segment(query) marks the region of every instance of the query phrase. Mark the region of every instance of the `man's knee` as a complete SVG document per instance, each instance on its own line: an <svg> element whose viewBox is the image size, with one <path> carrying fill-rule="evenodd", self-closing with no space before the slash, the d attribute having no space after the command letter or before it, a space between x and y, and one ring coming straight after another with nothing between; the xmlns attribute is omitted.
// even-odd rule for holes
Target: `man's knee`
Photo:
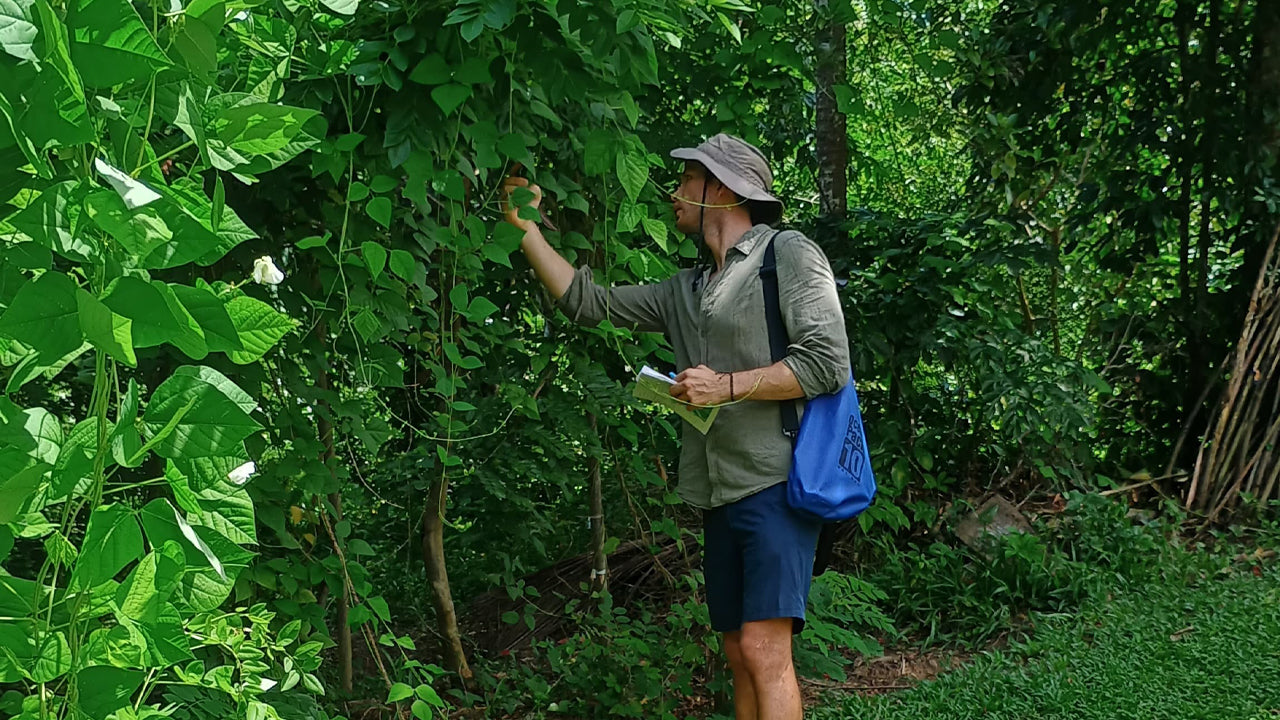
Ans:
<svg viewBox="0 0 1280 720"><path fill-rule="evenodd" d="M735 671L745 670L742 646L742 631L731 631L723 634L723 641L726 657L731 669Z"/></svg>
<svg viewBox="0 0 1280 720"><path fill-rule="evenodd" d="M791 654L792 620L788 618L773 619L745 623L740 633L739 648L742 663L752 676L761 679L780 676L791 668Z"/></svg>

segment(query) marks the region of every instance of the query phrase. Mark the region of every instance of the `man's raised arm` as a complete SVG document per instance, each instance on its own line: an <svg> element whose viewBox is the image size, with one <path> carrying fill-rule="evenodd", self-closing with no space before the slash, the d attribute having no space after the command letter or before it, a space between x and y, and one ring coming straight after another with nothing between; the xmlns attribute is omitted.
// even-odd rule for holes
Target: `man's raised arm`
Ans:
<svg viewBox="0 0 1280 720"><path fill-rule="evenodd" d="M533 199L526 205L535 209L539 207L542 197L541 189L524 178L508 177L503 184L507 222L525 232L521 247L538 278L557 301L564 295L574 278L575 270L546 240L536 222L518 217L519 206L511 198L518 188L526 188L533 193Z"/></svg>

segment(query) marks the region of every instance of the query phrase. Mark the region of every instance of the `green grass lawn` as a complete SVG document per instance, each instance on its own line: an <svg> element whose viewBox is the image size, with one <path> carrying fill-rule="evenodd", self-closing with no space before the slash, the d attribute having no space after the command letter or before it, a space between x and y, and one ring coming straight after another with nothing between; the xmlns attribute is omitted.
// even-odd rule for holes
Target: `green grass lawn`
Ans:
<svg viewBox="0 0 1280 720"><path fill-rule="evenodd" d="M812 716L826 720L853 718L860 720L943 720L951 718L1114 720L1238 719L1247 720L1280 719L1280 569L1274 563L1258 577L1248 567L1225 574L1144 585L1091 602L1070 616L1042 617L1031 641L976 657L971 664L912 689L877 698L831 698L825 708L815 710Z"/></svg>

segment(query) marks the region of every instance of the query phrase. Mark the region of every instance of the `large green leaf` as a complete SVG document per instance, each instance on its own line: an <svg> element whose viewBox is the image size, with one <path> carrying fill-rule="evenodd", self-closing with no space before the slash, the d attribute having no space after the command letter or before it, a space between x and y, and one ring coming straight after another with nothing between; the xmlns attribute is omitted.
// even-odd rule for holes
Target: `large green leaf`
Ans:
<svg viewBox="0 0 1280 720"><path fill-rule="evenodd" d="M145 529L148 541L155 547L161 546L166 542L172 542L182 549L185 556L185 567L192 569L206 567L210 568L220 580L226 580L227 576L220 555L214 551L208 543L181 515L167 500L158 498L147 504L140 512L140 518Z"/></svg>
<svg viewBox="0 0 1280 720"><path fill-rule="evenodd" d="M84 340L77 315L76 284L69 276L55 272L47 272L38 279L23 286L0 319L0 336L12 338L37 351L41 363L52 363L78 348Z"/></svg>
<svg viewBox="0 0 1280 720"><path fill-rule="evenodd" d="M43 63L36 77L25 85L27 107L21 122L24 131L38 147L70 146L94 142L97 137L89 117L81 75L72 62L67 28L47 1L38 0L35 4L40 35L37 40L37 50L42 56Z"/></svg>
<svg viewBox="0 0 1280 720"><path fill-rule="evenodd" d="M138 628L146 640L147 661L147 667L169 667L193 658L187 636L183 626L183 616L172 603L165 603L161 608L157 617Z"/></svg>
<svg viewBox="0 0 1280 720"><path fill-rule="evenodd" d="M639 152L630 151L619 154L616 161L616 169L617 175L625 191L632 202L636 202L648 178L648 162Z"/></svg>
<svg viewBox="0 0 1280 720"><path fill-rule="evenodd" d="M174 122L194 143L201 156L208 160L209 154L204 127L203 110L193 95L189 85L184 82L178 94L177 109Z"/></svg>
<svg viewBox="0 0 1280 720"><path fill-rule="evenodd" d="M100 350L131 367L136 367L136 358L132 342L132 320L116 313L87 291L80 289L76 294L79 321L82 332L88 341Z"/></svg>
<svg viewBox="0 0 1280 720"><path fill-rule="evenodd" d="M174 57L194 73L201 76L208 76L217 71L217 59L218 37L227 16L225 4L222 0L194 0L185 7L183 22L175 25L176 29L170 36L172 43L171 49L176 53Z"/></svg>
<svg viewBox="0 0 1280 720"><path fill-rule="evenodd" d="M325 123L317 111L265 102L257 96L245 93L229 93L211 98L205 105L206 133L211 164L218 169L231 170L243 174L256 174L278 167L303 151L318 144L325 133Z"/></svg>
<svg viewBox="0 0 1280 720"><path fill-rule="evenodd" d="M186 366L180 368L154 391L143 418L157 454L167 458L225 456L239 454L242 440L262 427L248 415L256 406L253 399L212 368Z"/></svg>
<svg viewBox="0 0 1280 720"><path fill-rule="evenodd" d="M0 525L12 522L21 515L26 504L39 488L48 469L48 465L37 461L19 450L12 448L2 448L0 452L0 472L4 473L0 478Z"/></svg>
<svg viewBox="0 0 1280 720"><path fill-rule="evenodd" d="M0 0L0 49L21 60L37 60L32 48L37 32L31 13L33 2L29 0Z"/></svg>
<svg viewBox="0 0 1280 720"><path fill-rule="evenodd" d="M236 327L231 318L223 301L206 289L176 284L170 284L170 288L182 304L203 330L205 339L210 352L231 352L243 350L244 347Z"/></svg>
<svg viewBox="0 0 1280 720"><path fill-rule="evenodd" d="M33 682L44 683L51 682L71 670L71 652L65 634L59 631L44 633L29 669L29 677Z"/></svg>
<svg viewBox="0 0 1280 720"><path fill-rule="evenodd" d="M180 583L185 569L185 559L181 544L167 539L141 560L118 590L116 596L117 616L142 623L154 623Z"/></svg>
<svg viewBox="0 0 1280 720"><path fill-rule="evenodd" d="M115 711L130 705L132 696L139 688L145 677L145 673L141 671L124 669L103 665L84 668L78 671L77 676L78 685L82 690L79 697L79 710L90 720L104 720Z"/></svg>
<svg viewBox="0 0 1280 720"><path fill-rule="evenodd" d="M175 466L170 466L165 475L179 502L188 512L188 519L194 525L207 527L217 531L235 543L243 545L256 543L256 535L253 503L247 492L229 481L224 473L217 477L204 481L199 490L192 489L190 478Z"/></svg>
<svg viewBox="0 0 1280 720"><path fill-rule="evenodd" d="M162 199L131 211L115 193L104 191L91 194L85 201L86 209L95 222L125 247L135 259L134 265L147 269L165 269L195 261L205 265L215 262L240 243L256 236L230 208L223 209L217 231L213 229L211 201L194 181L180 179L169 185L157 187Z"/></svg>
<svg viewBox="0 0 1280 720"><path fill-rule="evenodd" d="M103 189L91 193L84 199L84 208L87 215L95 224L119 243L133 258L131 265L146 269L155 269L179 265L192 260L204 249L190 249L191 238L185 238L183 242L174 242L174 232L162 217L157 202L131 211L117 192Z"/></svg>
<svg viewBox="0 0 1280 720"><path fill-rule="evenodd" d="M105 88L148 78L155 72L171 66L171 62L152 37L131 3L126 0L72 0L67 15L67 24L71 32L71 55L87 86Z"/></svg>
<svg viewBox="0 0 1280 720"><path fill-rule="evenodd" d="M230 207L223 206L216 224L213 217L213 204L199 183L188 179L178 179L161 191L181 212L181 217L170 221L176 233L188 229L192 232L205 232L213 234L212 245L195 259L199 265L209 265L221 259L231 250L240 244L257 236ZM170 212L168 205L163 205L161 211Z"/></svg>
<svg viewBox="0 0 1280 720"><path fill-rule="evenodd" d="M112 578L128 564L140 558L143 553L143 540L137 518L132 510L120 504L110 504L95 509L91 515L76 566L73 572L73 582L84 588L92 587Z"/></svg>
<svg viewBox="0 0 1280 720"><path fill-rule="evenodd" d="M164 298L166 306L177 322L180 329L180 333L171 340L172 344L193 360L200 360L207 356L209 350L202 327L180 301L170 286L158 280L153 280L151 284Z"/></svg>
<svg viewBox="0 0 1280 720"><path fill-rule="evenodd" d="M249 296L239 296L228 302L226 307L243 346L243 350L229 353L230 360L238 364L246 364L255 362L263 357L283 336L296 327L296 321L278 312L265 303Z"/></svg>
<svg viewBox="0 0 1280 720"><path fill-rule="evenodd" d="M135 348L153 347L173 341L188 329L174 315L167 302L164 294L152 284L137 277L127 276L116 279L108 288L103 302L112 312L132 320L132 340Z"/></svg>
<svg viewBox="0 0 1280 720"><path fill-rule="evenodd" d="M36 242L71 260L84 263L90 262L98 251L81 226L82 204L85 194L83 188L75 181L65 181L46 188L37 198L9 220L17 235L17 240L26 239Z"/></svg>

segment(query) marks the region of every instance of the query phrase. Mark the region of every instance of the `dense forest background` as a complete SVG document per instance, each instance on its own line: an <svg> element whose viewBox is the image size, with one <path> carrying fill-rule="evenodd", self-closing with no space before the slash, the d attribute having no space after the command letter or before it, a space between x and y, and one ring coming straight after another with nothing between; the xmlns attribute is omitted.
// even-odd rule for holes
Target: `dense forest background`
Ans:
<svg viewBox="0 0 1280 720"><path fill-rule="evenodd" d="M727 686L700 597L699 516L674 498L678 424L630 397L636 367L673 362L663 338L610 327L578 328L558 314L519 253L519 232L502 223L496 190L516 162L546 190L551 242L606 283L647 283L698 261L698 243L674 232L666 199L678 172L666 151L726 130L759 145L772 161L789 226L804 230L828 252L841 289L880 494L868 512L841 528L833 570L815 581L813 619L797 647L802 674L829 679L893 643L972 645L1024 630L1027 611L1070 607L1089 591L1080 567L1136 574L1161 545L1189 533L1248 527L1275 517L1277 490L1273 234L1280 219L1280 4L1263 0L801 0L771 3L723 0L0 0L0 510L0 713L27 718L301 718L478 715L667 716L710 713ZM955 531L973 509L999 494L1031 519L993 552L965 543Z"/></svg>

